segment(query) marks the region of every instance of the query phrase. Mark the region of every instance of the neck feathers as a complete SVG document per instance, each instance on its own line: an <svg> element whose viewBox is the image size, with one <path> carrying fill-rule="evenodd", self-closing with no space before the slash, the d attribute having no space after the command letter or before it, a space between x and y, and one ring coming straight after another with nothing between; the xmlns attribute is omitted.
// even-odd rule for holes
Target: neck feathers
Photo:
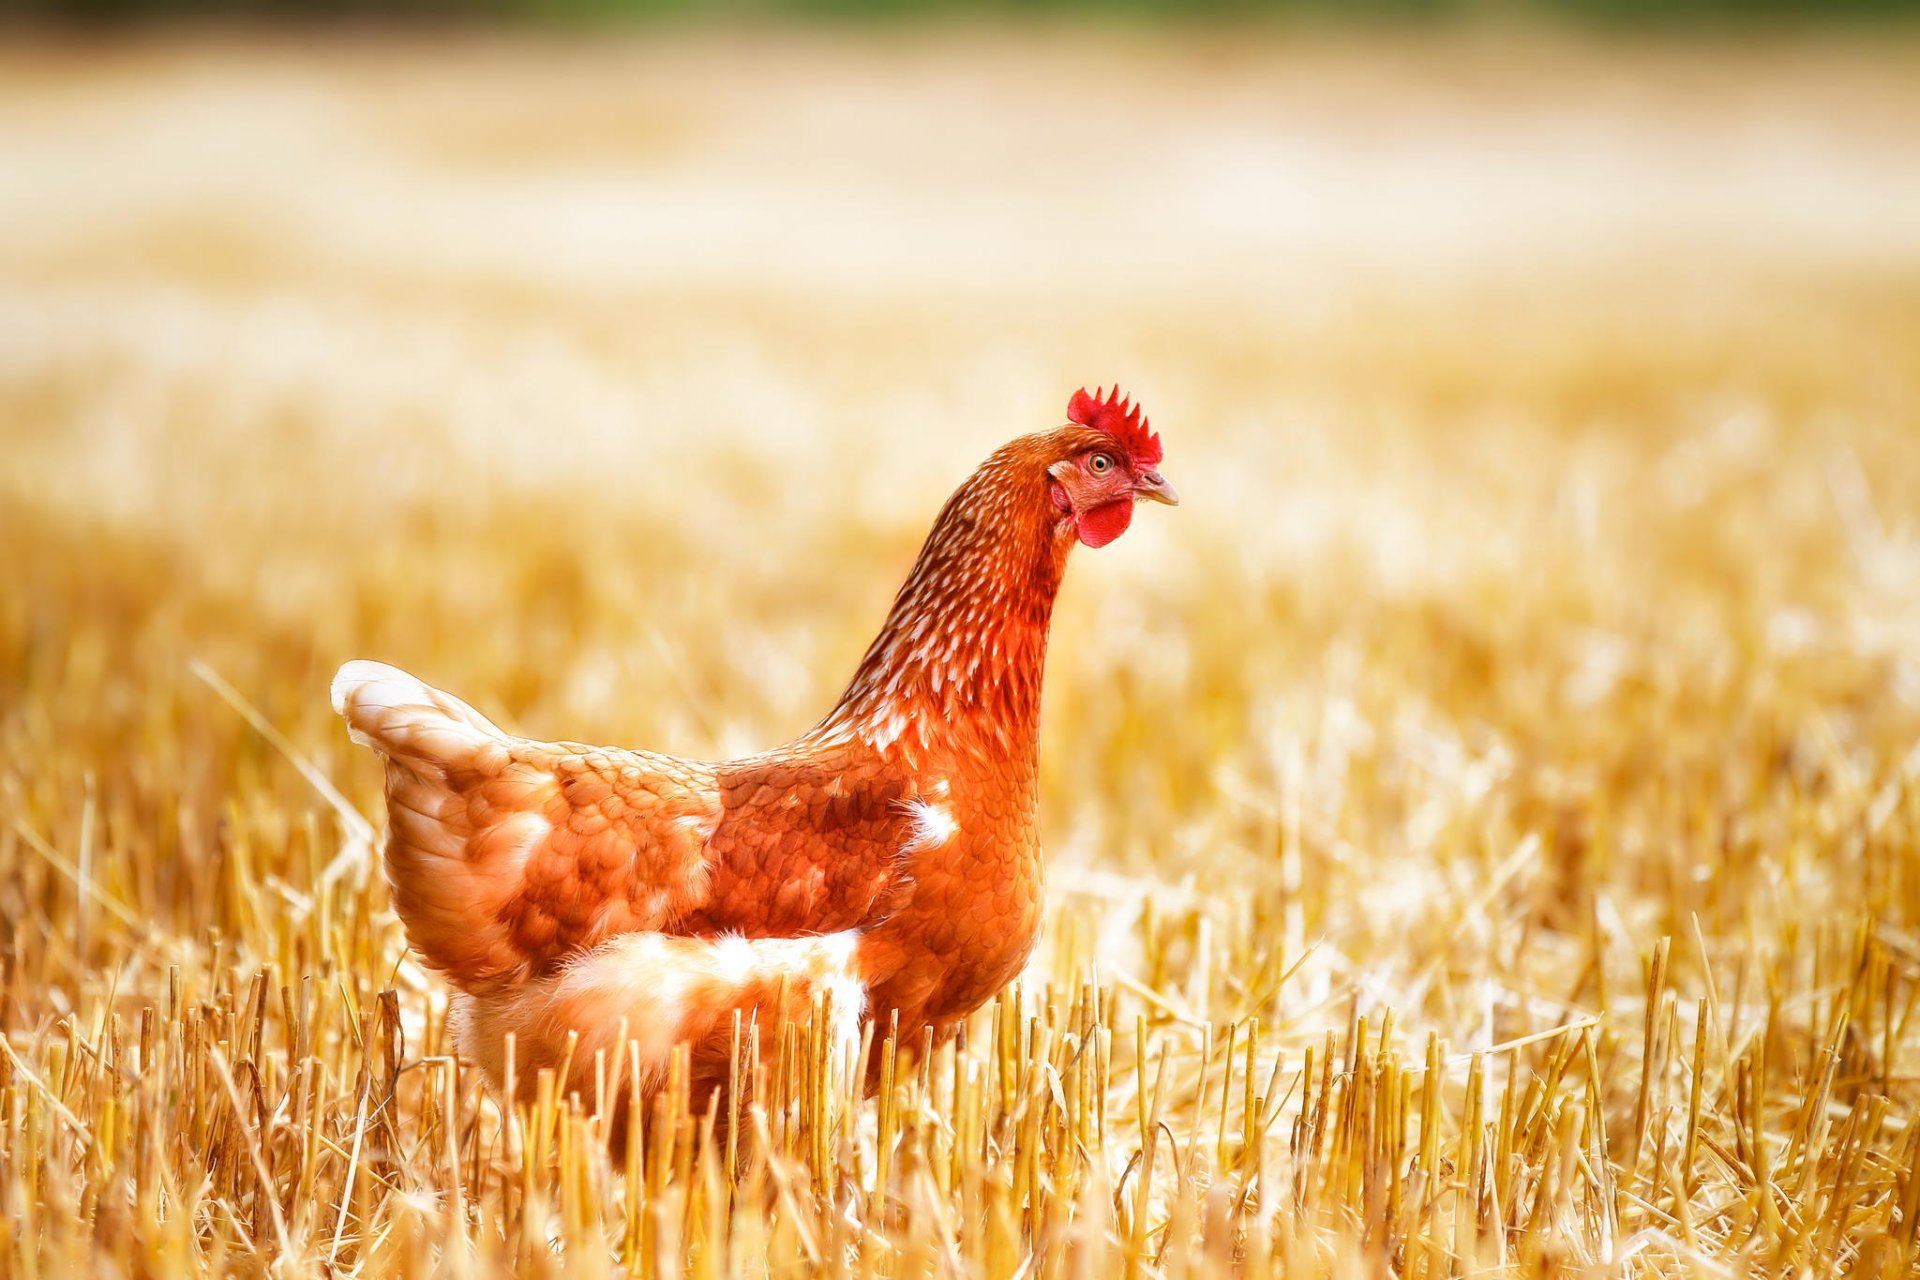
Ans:
<svg viewBox="0 0 1920 1280"><path fill-rule="evenodd" d="M855 733L882 750L898 742L917 746L942 735L996 753L1031 746L1036 734L1048 625L1071 540L1056 533L1043 467L1017 441L996 453L949 499L848 690L821 728Z"/></svg>

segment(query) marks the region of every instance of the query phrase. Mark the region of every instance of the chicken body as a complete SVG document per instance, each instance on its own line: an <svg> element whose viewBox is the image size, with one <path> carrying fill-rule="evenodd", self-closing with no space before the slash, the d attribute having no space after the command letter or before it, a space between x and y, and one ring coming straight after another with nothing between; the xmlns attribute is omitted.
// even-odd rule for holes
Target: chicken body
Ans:
<svg viewBox="0 0 1920 1280"><path fill-rule="evenodd" d="M897 1020L908 1044L930 1026L941 1037L1020 971L1038 935L1042 901L1035 742L1049 618L1069 549L1077 539L1096 546L1118 534L1137 497L1173 498L1156 471L1158 442L1128 423L1070 426L1022 438L997 451L949 500L846 694L822 722L795 741L753 758L713 763L642 751L532 741L507 734L466 704L382 663L348 662L333 682L333 706L386 763L388 877L412 946L455 985L460 1050L502 1081L510 1036L518 1080L570 1061L565 1089L591 1090L597 1056L655 1086L676 1043L689 1043L696 1099L725 1082L736 1010L743 1026L769 1028L827 1001L843 1043L855 1042L862 1019Z"/></svg>

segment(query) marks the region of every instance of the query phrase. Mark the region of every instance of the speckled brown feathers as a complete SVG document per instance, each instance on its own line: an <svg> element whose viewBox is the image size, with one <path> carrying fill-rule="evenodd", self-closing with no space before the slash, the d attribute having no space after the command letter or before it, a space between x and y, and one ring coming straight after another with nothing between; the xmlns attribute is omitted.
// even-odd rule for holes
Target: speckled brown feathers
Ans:
<svg viewBox="0 0 1920 1280"><path fill-rule="evenodd" d="M572 1037L575 1088L600 1048L654 1079L676 1042L693 1045L695 1078L711 1080L735 1010L765 1025L826 998L849 1037L868 1016L946 1032L1018 972L1037 937L1041 906L1036 739L1048 624L1067 554L1076 539L1100 546L1088 514L1171 489L1112 432L1077 423L1014 441L991 456L945 505L883 627L836 708L805 736L763 755L723 763L511 737L459 700L381 663L348 662L333 683L334 706L387 764L388 865L396 906L417 952L456 986L463 1050L500 1078L510 1036L522 1081L563 1060Z"/></svg>

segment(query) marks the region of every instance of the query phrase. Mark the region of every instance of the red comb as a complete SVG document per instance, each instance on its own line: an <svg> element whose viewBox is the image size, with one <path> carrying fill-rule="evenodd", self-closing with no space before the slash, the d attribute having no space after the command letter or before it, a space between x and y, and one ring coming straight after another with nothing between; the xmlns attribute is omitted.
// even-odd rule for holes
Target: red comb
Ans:
<svg viewBox="0 0 1920 1280"><path fill-rule="evenodd" d="M1118 385L1103 400L1099 390L1090 395L1083 387L1074 394L1069 404L1068 417L1070 421L1103 431L1116 438L1129 452L1135 463L1148 467L1157 466L1163 457L1162 446L1158 434L1150 431L1148 421L1137 405L1122 399Z"/></svg>

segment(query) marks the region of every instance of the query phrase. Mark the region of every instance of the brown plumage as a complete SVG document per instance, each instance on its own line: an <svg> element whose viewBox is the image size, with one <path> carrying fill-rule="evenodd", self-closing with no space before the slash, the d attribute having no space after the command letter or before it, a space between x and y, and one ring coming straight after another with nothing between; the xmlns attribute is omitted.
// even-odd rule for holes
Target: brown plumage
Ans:
<svg viewBox="0 0 1920 1280"><path fill-rule="evenodd" d="M388 877L412 946L455 986L461 1048L500 1080L510 1033L522 1081L562 1062L570 1033L578 1036L568 1088L590 1088L596 1052L623 1067L634 1054L650 1089L679 1041L691 1044L696 1086L724 1080L734 1011L765 1028L826 998L847 1038L869 1017L944 1034L1019 972L1038 933L1041 905L1036 736L1048 623L1067 553L1076 540L1099 547L1124 532L1137 499L1177 501L1158 471L1160 443L1131 405L1078 393L1067 426L1019 438L994 453L948 501L851 685L828 717L797 740L755 757L715 764L650 752L533 741L508 735L469 706L390 666L350 661L333 681L333 706L386 764Z"/></svg>

